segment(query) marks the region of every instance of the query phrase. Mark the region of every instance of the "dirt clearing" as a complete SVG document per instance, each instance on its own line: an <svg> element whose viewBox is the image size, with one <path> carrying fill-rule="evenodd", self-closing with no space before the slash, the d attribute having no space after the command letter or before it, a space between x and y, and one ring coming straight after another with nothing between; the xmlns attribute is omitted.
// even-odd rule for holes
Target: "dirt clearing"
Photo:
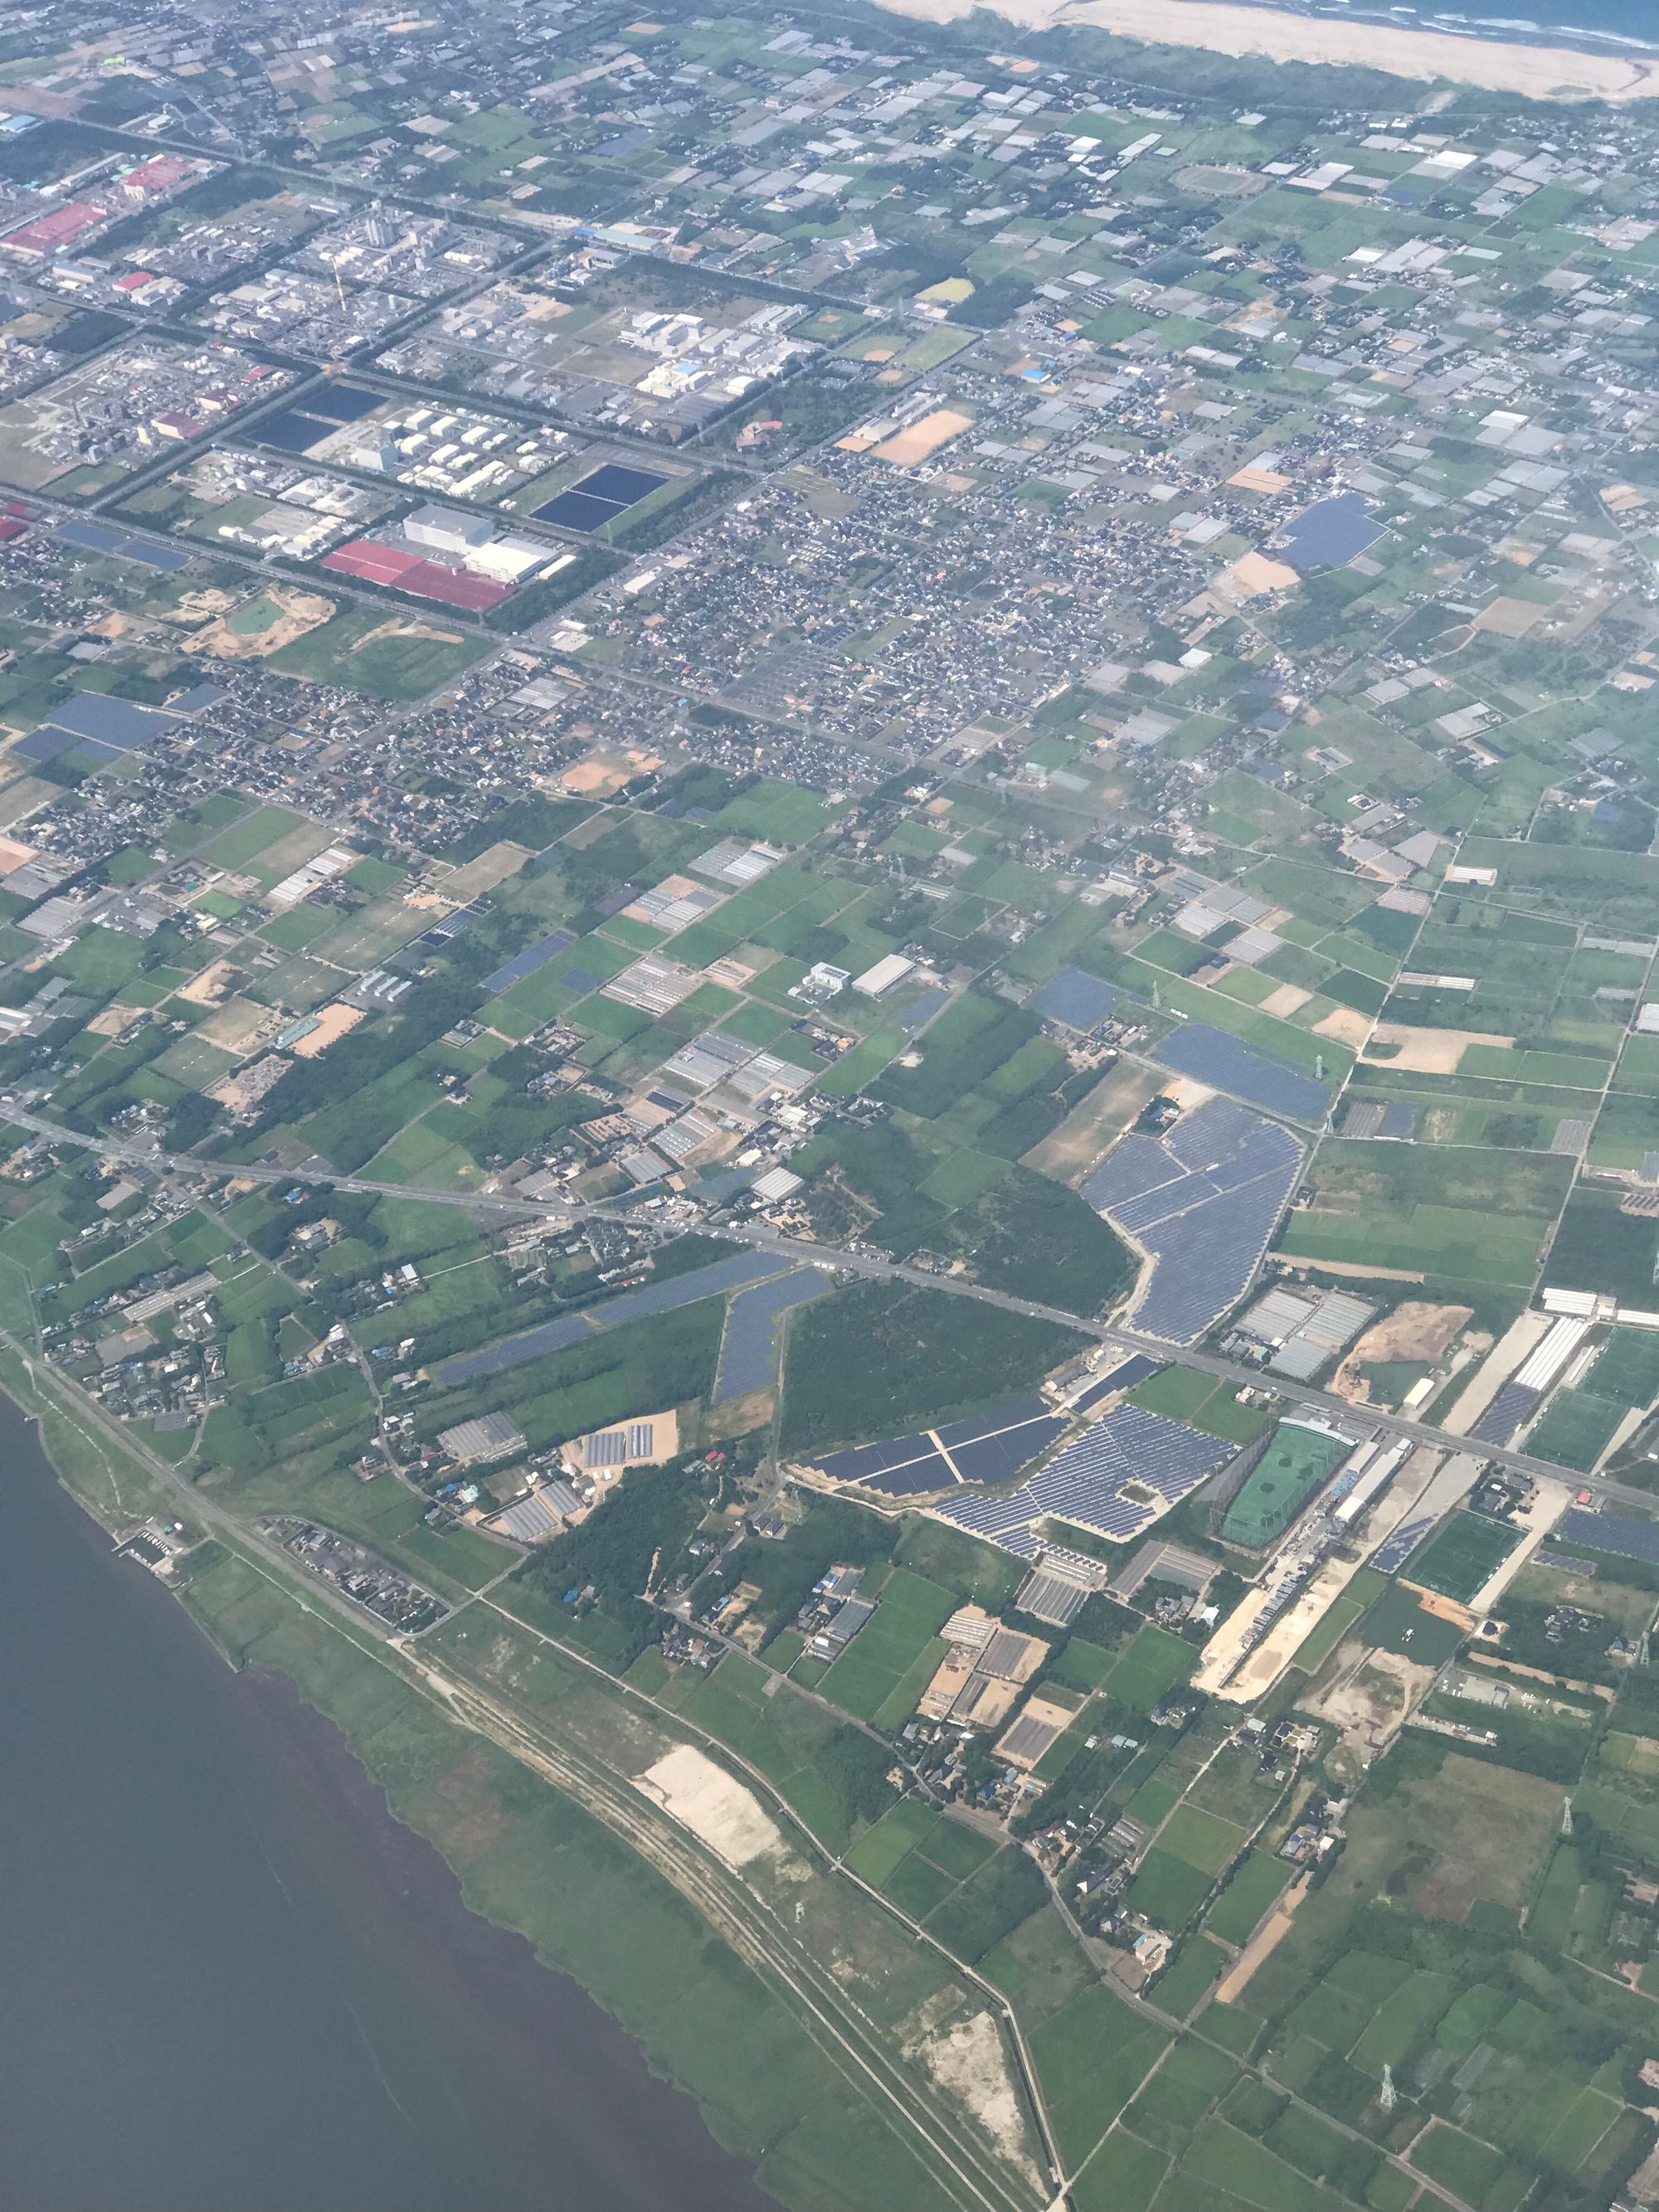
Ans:
<svg viewBox="0 0 1659 2212"><path fill-rule="evenodd" d="M226 659L265 658L331 620L336 611L336 602L317 594L273 583L250 600L209 624L185 644L185 652Z"/></svg>
<svg viewBox="0 0 1659 2212"><path fill-rule="evenodd" d="M783 1860L789 1856L783 1835L750 1791L698 1748L684 1744L676 1747L637 1778L638 1784L727 1864L738 1870L760 1859Z"/></svg>
<svg viewBox="0 0 1659 2212"><path fill-rule="evenodd" d="M1352 1047L1363 1048L1370 1037L1372 1026L1372 1018L1352 1008L1340 1007L1314 1024L1314 1033Z"/></svg>
<svg viewBox="0 0 1659 2212"><path fill-rule="evenodd" d="M1255 1971L1288 1933L1311 1877L1311 1869L1297 1876L1220 1980L1212 1994L1214 2002L1232 2003L1245 1988Z"/></svg>
<svg viewBox="0 0 1659 2212"><path fill-rule="evenodd" d="M1370 1403L1368 1384L1360 1370L1364 1365L1410 1362L1437 1366L1473 1315L1473 1309L1456 1305L1442 1306L1408 1299L1363 1334L1344 1359L1329 1388L1356 1404Z"/></svg>
<svg viewBox="0 0 1659 2212"><path fill-rule="evenodd" d="M1132 1123L1164 1085L1158 1073L1121 1062L1106 1074L1057 1127L1024 1157L1034 1168L1059 1180L1069 1182L1086 1172L1115 1137Z"/></svg>
<svg viewBox="0 0 1659 2212"><path fill-rule="evenodd" d="M1009 2074L1000 2035L989 2013L981 2012L960 2021L922 2046L921 2056L936 2081L963 2103L1011 2160L1035 2179L1027 2142L1022 2107Z"/></svg>
<svg viewBox="0 0 1659 2212"><path fill-rule="evenodd" d="M1511 1049L1515 1040L1508 1035L1379 1023L1363 1056L1407 1072L1454 1073L1465 1048L1474 1044Z"/></svg>
<svg viewBox="0 0 1659 2212"><path fill-rule="evenodd" d="M873 448L874 458L899 465L910 465L922 461L972 426L972 417L954 410L940 408L884 441Z"/></svg>
<svg viewBox="0 0 1659 2212"><path fill-rule="evenodd" d="M308 1060L316 1058L364 1018L364 1010L337 1002L323 1009L316 1017L317 1026L291 1047L295 1058Z"/></svg>

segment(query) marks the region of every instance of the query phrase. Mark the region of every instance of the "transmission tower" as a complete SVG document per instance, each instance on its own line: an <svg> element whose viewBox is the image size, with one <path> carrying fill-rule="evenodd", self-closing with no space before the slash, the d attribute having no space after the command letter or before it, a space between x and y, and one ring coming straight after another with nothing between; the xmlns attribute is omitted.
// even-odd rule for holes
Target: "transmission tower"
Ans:
<svg viewBox="0 0 1659 2212"><path fill-rule="evenodd" d="M1573 1832L1572 1808L1571 1796L1564 1798L1561 1814L1560 1834L1563 1838L1570 1838Z"/></svg>
<svg viewBox="0 0 1659 2212"><path fill-rule="evenodd" d="M1397 2093L1394 2081L1391 2065L1386 2063L1383 2069L1379 2101L1382 2111L1385 2113L1393 2113L1397 2101Z"/></svg>

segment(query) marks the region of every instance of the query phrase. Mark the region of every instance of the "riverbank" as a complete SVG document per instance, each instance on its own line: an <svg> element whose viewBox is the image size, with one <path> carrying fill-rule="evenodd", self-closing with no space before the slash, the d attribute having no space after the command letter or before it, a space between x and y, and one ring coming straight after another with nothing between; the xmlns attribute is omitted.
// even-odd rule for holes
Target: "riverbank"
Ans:
<svg viewBox="0 0 1659 2212"><path fill-rule="evenodd" d="M1030 33L1089 26L1127 40L1164 47L1194 47L1240 59L1362 67L1409 80L1518 94L1536 100L1601 100L1619 104L1659 97L1659 55L1599 52L1522 39L1468 36L1367 17L1346 18L1237 3L1237 0L875 0L886 11L933 23L957 23L978 10ZM995 22L987 21L986 36L995 41Z"/></svg>

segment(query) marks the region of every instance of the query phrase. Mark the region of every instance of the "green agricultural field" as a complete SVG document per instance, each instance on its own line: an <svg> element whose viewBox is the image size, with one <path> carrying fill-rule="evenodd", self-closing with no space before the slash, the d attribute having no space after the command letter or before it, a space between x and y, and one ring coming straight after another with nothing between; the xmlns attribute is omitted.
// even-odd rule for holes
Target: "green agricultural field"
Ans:
<svg viewBox="0 0 1659 2212"><path fill-rule="evenodd" d="M1153 1845L1141 1862L1126 1894L1129 1907L1160 1928L1173 1933L1183 1928L1200 1907L1212 1884L1213 1875L1198 1869L1160 1843Z"/></svg>
<svg viewBox="0 0 1659 2212"><path fill-rule="evenodd" d="M951 1593L902 1568L895 1570L882 1586L876 1613L830 1667L820 1686L820 1693L863 1720L876 1722L891 1700L908 1701L903 1711L881 1719L882 1725L896 1726L914 1711L915 1702L944 1651L937 1641L937 1630L957 1607Z"/></svg>
<svg viewBox="0 0 1659 2212"><path fill-rule="evenodd" d="M1241 1848L1245 1838L1243 1831L1227 1821L1188 1802L1181 1804L1160 1832L1159 1845L1199 1871L1218 1875Z"/></svg>
<svg viewBox="0 0 1659 2212"><path fill-rule="evenodd" d="M1141 1713L1152 1713L1167 1694L1188 1679L1198 1657L1195 1648L1171 1632L1150 1625L1141 1629L1127 1649L1118 1655L1099 1686L1117 1700Z"/></svg>
<svg viewBox="0 0 1659 2212"><path fill-rule="evenodd" d="M274 672L319 684L345 685L391 702L417 700L452 681L488 650L486 640L442 625L442 619L404 614L389 605L386 611L356 606L272 654L264 665Z"/></svg>
<svg viewBox="0 0 1659 2212"><path fill-rule="evenodd" d="M1073 2164L1085 2158L1131 2100L1169 2042L1169 2036L1098 1984L1087 1988L1036 2030L1030 2039L1032 2052L1063 2154Z"/></svg>
<svg viewBox="0 0 1659 2212"><path fill-rule="evenodd" d="M1258 1846L1247 1854L1210 1910L1205 1923L1209 1930L1225 1942L1242 1946L1283 1890L1292 1869L1282 1860Z"/></svg>

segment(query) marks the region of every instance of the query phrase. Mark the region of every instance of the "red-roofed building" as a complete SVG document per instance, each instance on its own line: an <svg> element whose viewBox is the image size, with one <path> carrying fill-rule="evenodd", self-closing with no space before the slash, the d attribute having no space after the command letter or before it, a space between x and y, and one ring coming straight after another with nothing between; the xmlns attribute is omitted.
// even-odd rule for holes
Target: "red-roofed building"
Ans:
<svg viewBox="0 0 1659 2212"><path fill-rule="evenodd" d="M88 230L106 220L105 210L89 202L71 202L0 238L0 246L30 258L45 258L65 248Z"/></svg>
<svg viewBox="0 0 1659 2212"><path fill-rule="evenodd" d="M129 172L120 181L120 189L129 197L140 199L152 193L171 190L190 179L198 173L200 165L191 160L170 154L159 154Z"/></svg>
<svg viewBox="0 0 1659 2212"><path fill-rule="evenodd" d="M114 281L114 288L126 293L135 293L155 281L154 273L145 270L135 270Z"/></svg>

